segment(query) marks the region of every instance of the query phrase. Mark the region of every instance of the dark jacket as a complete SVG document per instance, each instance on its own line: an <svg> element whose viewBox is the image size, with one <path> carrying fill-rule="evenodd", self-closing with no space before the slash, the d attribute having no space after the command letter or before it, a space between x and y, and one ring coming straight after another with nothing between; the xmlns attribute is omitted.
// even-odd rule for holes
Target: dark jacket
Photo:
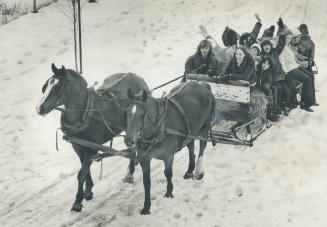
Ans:
<svg viewBox="0 0 327 227"><path fill-rule="evenodd" d="M297 51L299 54L309 58L310 60L314 60L315 50L315 45L311 38L308 34L304 34L303 36L302 34L298 45L297 46Z"/></svg>
<svg viewBox="0 0 327 227"><path fill-rule="evenodd" d="M202 58L201 54L194 54L188 58L185 64L185 74L210 74L210 76L216 73L218 69L218 62L214 55L212 54L208 54L207 58Z"/></svg>
<svg viewBox="0 0 327 227"><path fill-rule="evenodd" d="M243 80L247 81L251 84L256 83L257 79L255 68L255 63L253 59L249 53L247 52L244 59L243 63L239 66L238 67L235 55L235 53L230 63L225 72L226 74L230 74L231 75L231 79L236 80Z"/></svg>
<svg viewBox="0 0 327 227"><path fill-rule="evenodd" d="M261 54L263 56L268 56L272 59L272 63L273 81L275 82L283 80L285 80L285 73L282 68L282 66L279 60L279 56L282 52L285 46L285 40L286 36L282 35L284 36L279 36L277 45L274 49L272 43L268 40L263 41L261 44L262 51ZM271 46L272 47L269 54L268 52L268 54L263 51L263 46L267 43L269 43Z"/></svg>
<svg viewBox="0 0 327 227"><path fill-rule="evenodd" d="M218 70L218 61L215 57L212 51L212 47L210 44L209 51L209 52L206 58L202 57L200 45L199 45L195 54L191 56L186 60L185 67L185 74L191 74L189 73L200 74L207 74L211 76L216 74Z"/></svg>
<svg viewBox="0 0 327 227"><path fill-rule="evenodd" d="M257 43L257 40L256 42L259 33L262 26L263 25L259 22L256 22L256 23L252 31L253 32L248 33L248 32L243 33L240 37L239 43L241 44L239 45L245 45L245 40L249 40L250 42L247 43L246 47L249 48L250 48L252 44Z"/></svg>
<svg viewBox="0 0 327 227"><path fill-rule="evenodd" d="M271 69L268 69L263 71L258 71L257 73L260 83L260 85L265 84L269 84L271 87L272 83L273 74Z"/></svg>

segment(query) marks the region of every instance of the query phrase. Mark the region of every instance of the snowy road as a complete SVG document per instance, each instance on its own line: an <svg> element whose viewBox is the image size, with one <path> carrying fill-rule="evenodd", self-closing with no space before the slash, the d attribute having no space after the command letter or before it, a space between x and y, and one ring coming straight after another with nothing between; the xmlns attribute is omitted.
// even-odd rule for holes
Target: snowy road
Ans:
<svg viewBox="0 0 327 227"><path fill-rule="evenodd" d="M304 22L308 24L311 36L316 43L316 62L319 68L317 83L319 107L311 114L298 109L293 111L290 116L275 125L260 137L253 148L242 151L242 148L224 145L208 146L205 152L205 176L203 181L186 181L181 178L188 167L188 154L184 149L176 155L174 166L174 199L164 199L166 184L162 162L152 161L152 215L142 217L138 214L143 204L143 187L140 167L136 168L135 183L130 185L121 182L129 162L124 158L108 158L103 161L103 179L99 181L100 163L93 163L92 168L94 183L94 199L85 203L81 214L69 214L77 188L77 173L80 166L79 161L69 144L59 139L60 152L55 151L55 132L59 125L59 113L55 112L43 118L36 114L35 106L41 96L41 88L46 79L51 76L50 64L64 65L68 68L74 68L72 26L71 21L64 15L71 13L66 0L60 0L54 4L40 10L38 14L28 14L0 28L0 110L0 128L1 142L0 165L0 226L203 226L229 227L233 226L256 227L314 226L327 227L327 167L326 162L327 120L326 95L327 51L323 44L327 42L326 34L327 24L327 3L323 0L276 1L266 0L201 1L155 0L138 1L134 0L108 1L103 0L97 4L86 4L83 9L84 76L91 86L95 81L101 82L106 76L118 72L134 72L143 77L152 88L183 73L186 58L193 53L201 37L198 31L198 24L205 24L209 30L219 41L225 26L230 26L241 33L251 30L255 22L254 13L261 15L264 30L282 16L288 27L295 27ZM125 145L118 138L113 145L119 149ZM155 94L160 96L163 89Z"/></svg>

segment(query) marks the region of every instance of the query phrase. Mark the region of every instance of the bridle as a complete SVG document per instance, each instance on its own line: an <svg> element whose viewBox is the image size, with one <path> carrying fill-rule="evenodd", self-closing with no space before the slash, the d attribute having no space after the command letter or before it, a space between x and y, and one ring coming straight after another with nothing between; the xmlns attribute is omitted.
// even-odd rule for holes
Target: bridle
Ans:
<svg viewBox="0 0 327 227"><path fill-rule="evenodd" d="M144 102L140 100L133 100L128 108L129 109L133 107L135 105L139 105L143 108L144 114L144 116L143 121L144 122L145 119L147 115L148 109L148 107L145 102ZM145 124L143 123L142 125L142 126L137 134L137 138L142 140L144 132L143 134Z"/></svg>
<svg viewBox="0 0 327 227"><path fill-rule="evenodd" d="M167 111L167 107L168 99L162 99L159 104L158 107L158 114L156 119L155 120L148 118L150 119L152 123L156 123L156 125L151 129L151 133L148 134L152 136L148 138L144 138L144 130L145 125L144 120L148 115L148 107L145 102L144 102L140 100L133 100L132 105L130 106L137 104L141 106L144 110L144 117L142 126L137 134L137 142L143 146L147 146L149 149L149 145L153 146L159 142L165 137L165 133L163 121ZM155 133L158 131L159 129L159 133Z"/></svg>

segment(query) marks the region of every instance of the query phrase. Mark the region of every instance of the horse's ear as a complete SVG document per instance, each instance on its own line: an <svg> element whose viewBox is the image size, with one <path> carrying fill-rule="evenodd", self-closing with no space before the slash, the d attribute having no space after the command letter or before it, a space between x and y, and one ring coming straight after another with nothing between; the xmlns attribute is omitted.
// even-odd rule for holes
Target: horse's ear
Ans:
<svg viewBox="0 0 327 227"><path fill-rule="evenodd" d="M64 68L63 64L61 69L64 71L65 71L65 66Z"/></svg>
<svg viewBox="0 0 327 227"><path fill-rule="evenodd" d="M127 91L127 95L130 100L131 98L131 100L135 98L134 94L133 94L131 89L129 88Z"/></svg>
<svg viewBox="0 0 327 227"><path fill-rule="evenodd" d="M58 68L54 65L56 64L52 63L51 66L53 73L56 74L58 73Z"/></svg>
<svg viewBox="0 0 327 227"><path fill-rule="evenodd" d="M148 97L148 95L146 91L144 89L142 92L142 101L146 102Z"/></svg>

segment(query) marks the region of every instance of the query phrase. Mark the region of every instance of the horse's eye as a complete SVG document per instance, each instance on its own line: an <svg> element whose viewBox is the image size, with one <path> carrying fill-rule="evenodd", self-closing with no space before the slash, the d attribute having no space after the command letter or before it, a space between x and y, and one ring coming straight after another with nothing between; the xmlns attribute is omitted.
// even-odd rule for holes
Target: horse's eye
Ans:
<svg viewBox="0 0 327 227"><path fill-rule="evenodd" d="M53 79L50 80L50 85L53 85L55 82L55 80Z"/></svg>
<svg viewBox="0 0 327 227"><path fill-rule="evenodd" d="M42 89L42 93L44 93L48 85L48 82L47 82L43 85Z"/></svg>

